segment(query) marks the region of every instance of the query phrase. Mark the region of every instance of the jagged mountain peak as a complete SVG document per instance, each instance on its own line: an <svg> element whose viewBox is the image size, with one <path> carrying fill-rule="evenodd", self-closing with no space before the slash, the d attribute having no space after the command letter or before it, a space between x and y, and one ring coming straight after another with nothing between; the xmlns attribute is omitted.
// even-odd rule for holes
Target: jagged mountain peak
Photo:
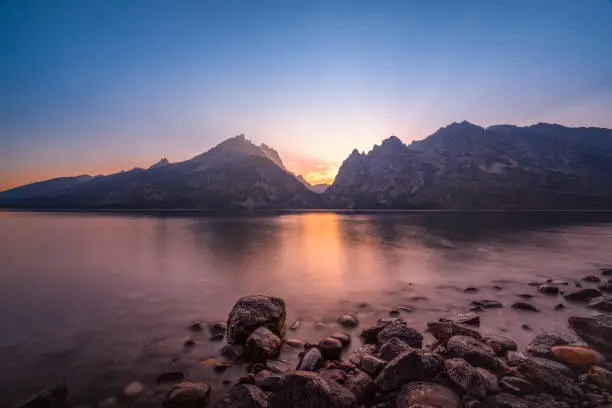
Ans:
<svg viewBox="0 0 612 408"><path fill-rule="evenodd" d="M149 169L152 169L164 167L170 164L167 158L165 157L163 157L157 162L150 166Z"/></svg>

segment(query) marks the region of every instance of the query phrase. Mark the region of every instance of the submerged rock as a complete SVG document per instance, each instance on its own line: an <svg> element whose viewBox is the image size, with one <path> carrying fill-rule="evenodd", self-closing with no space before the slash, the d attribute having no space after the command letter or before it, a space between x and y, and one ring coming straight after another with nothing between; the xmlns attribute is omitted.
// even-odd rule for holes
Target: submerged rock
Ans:
<svg viewBox="0 0 612 408"><path fill-rule="evenodd" d="M590 348L575 346L555 346L551 348L552 354L560 361L566 364L577 367L588 367L594 365L600 364L604 362L604 357L598 352Z"/></svg>
<svg viewBox="0 0 612 408"><path fill-rule="evenodd" d="M342 386L332 381L327 380L313 373L300 371L287 375L277 387L271 398L270 403L270 408L284 408L288 407L299 408L318 408L322 407L335 408L357 408L357 402L355 396L348 390Z"/></svg>
<svg viewBox="0 0 612 408"><path fill-rule="evenodd" d="M163 403L163 408L193 408L206 406L210 397L211 388L208 384L201 382L183 382L172 387L168 393Z"/></svg>
<svg viewBox="0 0 612 408"><path fill-rule="evenodd" d="M608 293L612 293L612 281L606 281L608 282L603 282L596 287L602 292Z"/></svg>
<svg viewBox="0 0 612 408"><path fill-rule="evenodd" d="M261 389L254 385L244 384L240 384L235 386L226 394L214 404L213 408L268 408L268 399L266 394Z"/></svg>
<svg viewBox="0 0 612 408"><path fill-rule="evenodd" d="M538 312L539 310L534 306L528 303L524 302L516 302L510 307L513 309L523 310L528 311Z"/></svg>
<svg viewBox="0 0 612 408"><path fill-rule="evenodd" d="M411 349L401 354L387 364L376 378L375 383L378 388L383 391L388 391L396 389L410 381L427 379L436 376L441 370L443 365L443 361L442 357L434 353L430 353L417 349Z"/></svg>
<svg viewBox="0 0 612 408"><path fill-rule="evenodd" d="M592 288L584 288L566 294L564 295L565 299L572 301L589 301L593 299L602 295L600 291L596 289Z"/></svg>
<svg viewBox="0 0 612 408"><path fill-rule="evenodd" d="M352 314L347 314L338 318L337 321L339 324L345 327L354 327L358 326L359 322L356 316Z"/></svg>
<svg viewBox="0 0 612 408"><path fill-rule="evenodd" d="M558 286L550 284L543 284L538 287L538 291L545 294L554 295L558 294L560 290Z"/></svg>
<svg viewBox="0 0 612 408"><path fill-rule="evenodd" d="M597 349L608 353L612 353L612 314L603 314L590 317L570 317L568 320L570 327L585 341Z"/></svg>
<svg viewBox="0 0 612 408"><path fill-rule="evenodd" d="M266 328L279 337L283 336L285 329L285 322L286 316L285 303L282 299L274 297L256 295L241 298L236 302L229 315L227 324L228 328L227 333L227 341L229 344L236 343L243 344L256 329L262 326Z"/></svg>
<svg viewBox="0 0 612 408"><path fill-rule="evenodd" d="M252 361L265 361L266 359L274 357L279 351L282 343L279 337L278 337L271 331L265 327L262 326L253 331L246 341L245 350L245 356Z"/></svg>
<svg viewBox="0 0 612 408"><path fill-rule="evenodd" d="M526 351L535 356L545 357L552 356L551 349L552 347L562 345L566 345L570 343L564 338L558 335L552 334L540 334L533 338L526 348Z"/></svg>
<svg viewBox="0 0 612 408"><path fill-rule="evenodd" d="M458 315L452 319L453 322L458 324L473 325L479 325L480 323L480 317L477 313L473 312L467 312L469 313L464 313Z"/></svg>
<svg viewBox="0 0 612 408"><path fill-rule="evenodd" d="M582 278L583 281L588 282L595 283L599 283L601 280L601 278L597 277L599 276L589 275Z"/></svg>
<svg viewBox="0 0 612 408"><path fill-rule="evenodd" d="M461 408L463 405L458 395L451 389L440 384L429 382L412 382L403 387L396 397L396 408L410 408L419 407L426 408L430 407L441 408Z"/></svg>
<svg viewBox="0 0 612 408"><path fill-rule="evenodd" d="M596 298L595 298L589 302L586 306L586 307L590 308L595 309L602 312L612 312L612 298L605 296L601 296Z"/></svg>
<svg viewBox="0 0 612 408"><path fill-rule="evenodd" d="M481 307L485 309L490 308L499 308L503 307L503 304L497 301L491 300L482 300L480 301L473 301L470 303L472 306L476 306Z"/></svg>

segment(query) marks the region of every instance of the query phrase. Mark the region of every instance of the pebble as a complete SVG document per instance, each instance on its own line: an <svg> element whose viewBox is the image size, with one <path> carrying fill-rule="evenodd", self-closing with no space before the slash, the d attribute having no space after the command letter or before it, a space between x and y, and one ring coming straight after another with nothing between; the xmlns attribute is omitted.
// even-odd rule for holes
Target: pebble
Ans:
<svg viewBox="0 0 612 408"><path fill-rule="evenodd" d="M144 391L145 387L144 385L136 381L134 381L130 383L124 388L124 394L131 397L135 396L139 394L143 391Z"/></svg>

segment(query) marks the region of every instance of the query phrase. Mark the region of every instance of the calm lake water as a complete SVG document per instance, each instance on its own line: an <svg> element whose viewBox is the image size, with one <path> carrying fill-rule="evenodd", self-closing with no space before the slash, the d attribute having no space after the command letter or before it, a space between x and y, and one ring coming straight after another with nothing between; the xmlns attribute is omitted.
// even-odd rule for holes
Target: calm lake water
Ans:
<svg viewBox="0 0 612 408"><path fill-rule="evenodd" d="M289 321L302 320L302 327L286 336L314 342L339 329L334 320L345 312L357 312L363 328L399 304L415 310L401 315L416 328L424 331L426 322L469 310L471 300L492 299L501 301L507 307L481 312L482 333L504 333L524 345L534 334L544 330L568 333L567 316L595 313L579 305L569 303L564 311L553 311L554 304L564 303L561 297L538 296L531 301L542 311L534 314L510 309L520 293L538 294L527 282L552 278L574 282L612 263L612 216L589 214L521 214L375 213L368 214L312 213L225 218L178 214L58 213L0 212L0 394L3 407L19 402L42 387L66 379L73 403L95 406L107 397L116 397L125 406L150 406L166 389L154 386L156 375L166 371L183 371L189 379L207 380L214 386L215 398L230 387L221 383L247 373L242 364L219 374L199 361L217 354L223 343L210 341L206 331L194 336L198 343L188 351L182 345L191 334L186 328L193 320L224 321L237 297L249 294L269 294L284 298L287 304ZM148 390L135 400L123 396L123 387L134 379L146 385ZM298 353L285 347L280 357L294 363ZM478 287L478 293L464 293L466 286ZM523 323L532 326L532 332L521 329ZM356 328L353 347L359 346Z"/></svg>

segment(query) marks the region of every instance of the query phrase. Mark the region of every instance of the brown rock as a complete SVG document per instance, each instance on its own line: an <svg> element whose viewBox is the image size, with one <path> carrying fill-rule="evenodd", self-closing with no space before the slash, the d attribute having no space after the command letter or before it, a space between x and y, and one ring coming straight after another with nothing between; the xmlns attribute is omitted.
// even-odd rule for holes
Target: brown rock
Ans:
<svg viewBox="0 0 612 408"><path fill-rule="evenodd" d="M551 348L552 354L560 361L566 364L577 367L587 367L600 364L604 361L604 357L598 352L592 349L584 347L563 345L561 346L555 346Z"/></svg>

